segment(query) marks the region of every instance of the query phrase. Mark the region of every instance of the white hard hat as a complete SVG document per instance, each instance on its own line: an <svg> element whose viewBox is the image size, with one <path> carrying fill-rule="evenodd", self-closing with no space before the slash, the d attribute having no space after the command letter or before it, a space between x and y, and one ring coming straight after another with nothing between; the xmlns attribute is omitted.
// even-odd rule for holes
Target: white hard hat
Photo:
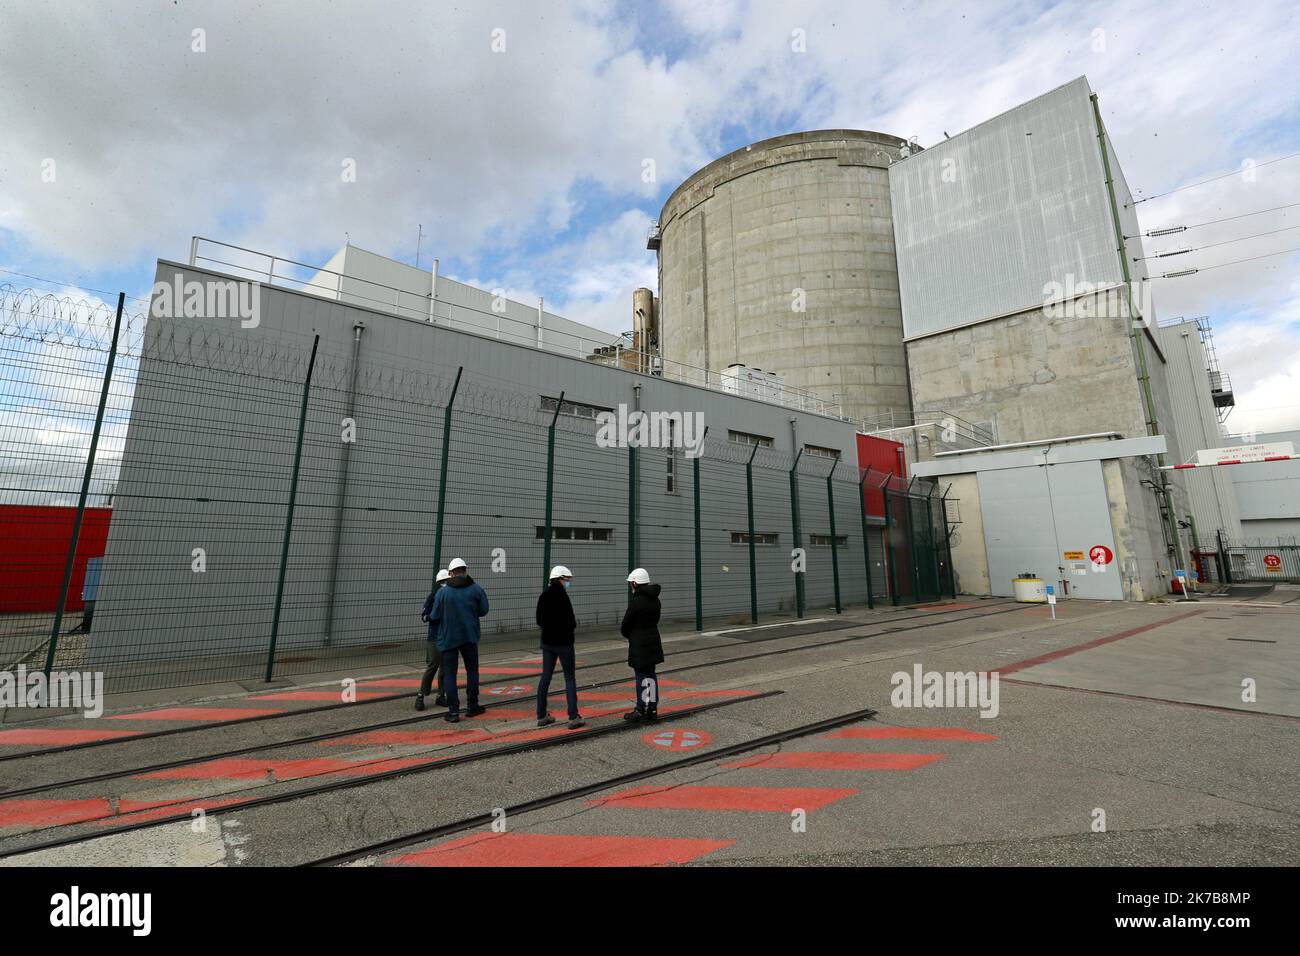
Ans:
<svg viewBox="0 0 1300 956"><path fill-rule="evenodd" d="M441 582L447 580L451 576L449 571L446 569L440 569L437 573L436 578L436 582Z"/></svg>
<svg viewBox="0 0 1300 956"><path fill-rule="evenodd" d="M448 564L448 572L453 571L467 567L466 562L460 558L455 558Z"/></svg>
<svg viewBox="0 0 1300 956"><path fill-rule="evenodd" d="M650 577L647 571L641 568L637 568L630 573L626 580L629 582L639 584L646 584L650 583Z"/></svg>
<svg viewBox="0 0 1300 956"><path fill-rule="evenodd" d="M571 571L566 566L558 565L552 568L548 577L552 580L559 578L567 578L573 576Z"/></svg>

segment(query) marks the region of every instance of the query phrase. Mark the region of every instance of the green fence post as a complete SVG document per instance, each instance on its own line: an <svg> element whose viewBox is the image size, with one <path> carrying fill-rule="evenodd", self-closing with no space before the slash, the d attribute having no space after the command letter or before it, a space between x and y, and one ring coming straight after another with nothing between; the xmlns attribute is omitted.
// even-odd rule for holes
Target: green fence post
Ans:
<svg viewBox="0 0 1300 956"><path fill-rule="evenodd" d="M905 494L905 516L907 524L907 534L909 561L911 570L914 603L920 603L920 581L919 574L918 545L915 526L915 520L914 499L912 491L917 479L914 477L909 480Z"/></svg>
<svg viewBox="0 0 1300 956"><path fill-rule="evenodd" d="M833 476L840 460L836 458L827 477L828 510L831 542L831 550L834 590L835 608L837 614L842 613L842 607L836 541L835 508L834 503Z"/></svg>
<svg viewBox="0 0 1300 956"><path fill-rule="evenodd" d="M66 561L64 574L47 651L44 673L48 681L55 661L58 639L75 565L75 557L87 502L95 459L113 373L124 307L125 293L120 293L116 311L113 334L94 424Z"/></svg>
<svg viewBox="0 0 1300 956"><path fill-rule="evenodd" d="M636 506L637 484L637 447L629 442L629 482L628 505L628 573L636 568Z"/></svg>
<svg viewBox="0 0 1300 956"><path fill-rule="evenodd" d="M464 367L458 367L456 377L444 413L438 500L436 518L433 566L431 573L431 590L437 588L436 575L441 566L441 552L443 535L451 423L453 406Z"/></svg>
<svg viewBox="0 0 1300 956"><path fill-rule="evenodd" d="M752 463L759 447L756 442L752 448L746 467L747 506L748 516L748 540L751 608L751 620L753 624L758 624L758 606L756 576L756 554Z"/></svg>
<svg viewBox="0 0 1300 956"><path fill-rule="evenodd" d="M318 333L314 338L308 367L303 385L295 453L280 560L269 647L264 681L270 682L273 678L273 671L291 535L305 431L305 426L312 375L320 337Z"/></svg>
<svg viewBox="0 0 1300 956"><path fill-rule="evenodd" d="M943 596L937 542L934 532L932 500L937 486L937 480L926 497L926 519L927 537L932 558L933 566L935 598Z"/></svg>
<svg viewBox="0 0 1300 956"><path fill-rule="evenodd" d="M552 543L553 489L553 476L555 441L555 430L565 393L561 390L552 420L548 428L548 445L547 456L543 568L544 578L542 586L546 589L550 580L549 573Z"/></svg>
<svg viewBox="0 0 1300 956"><path fill-rule="evenodd" d="M951 483L940 500L941 516L943 524L945 546L949 579L949 588L951 596L955 601L957 596L955 580L955 570L953 564L950 538L951 534L949 527L946 508L946 496L951 490Z"/></svg>
<svg viewBox="0 0 1300 956"><path fill-rule="evenodd" d="M700 486L700 456L698 455L692 459L693 467L694 529L695 589L696 631L703 631L702 550L701 505ZM702 455L704 441L707 437L707 426L702 434L700 450Z"/></svg>
<svg viewBox="0 0 1300 956"><path fill-rule="evenodd" d="M860 512L862 533L864 549L864 560L868 601L868 609L874 609L874 601L872 577L870 565L870 554L865 496L865 481L870 474L870 470L866 469L859 483L858 508Z"/></svg>
<svg viewBox="0 0 1300 956"><path fill-rule="evenodd" d="M890 484L894 478L894 473L890 472L882 488L883 509L885 521L882 538L886 561L887 584L890 594L891 604L896 606L900 603L898 591L896 567L896 557L890 523Z"/></svg>
<svg viewBox="0 0 1300 956"><path fill-rule="evenodd" d="M800 523L797 467L803 451L800 447L790 472L791 512L794 550L802 550ZM796 597L796 615L801 618L804 616L805 598L803 571L796 571L795 575ZM803 557L804 564L806 568L807 557L806 552Z"/></svg>

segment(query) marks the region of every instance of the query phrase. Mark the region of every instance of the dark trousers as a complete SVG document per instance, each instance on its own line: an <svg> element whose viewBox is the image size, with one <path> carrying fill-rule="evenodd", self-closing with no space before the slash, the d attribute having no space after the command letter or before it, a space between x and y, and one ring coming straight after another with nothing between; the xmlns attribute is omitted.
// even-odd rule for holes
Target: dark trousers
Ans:
<svg viewBox="0 0 1300 956"><path fill-rule="evenodd" d="M575 670L575 648L571 645L551 645L541 644L542 673L537 692L537 715L539 720L547 715L547 697L555 663L559 660L564 674L568 719L574 720L579 718Z"/></svg>
<svg viewBox="0 0 1300 956"><path fill-rule="evenodd" d="M422 677L419 689L419 696L427 696L431 691L434 682L442 665L442 653L438 650L435 641L426 641L426 668ZM439 681L440 690L441 694L441 685Z"/></svg>
<svg viewBox="0 0 1300 956"><path fill-rule="evenodd" d="M653 665L646 669L634 668L635 682L636 711L644 712L649 708L657 710L659 699L659 691L655 666ZM650 684L647 692L647 680Z"/></svg>
<svg viewBox="0 0 1300 956"><path fill-rule="evenodd" d="M458 647L450 648L442 653L442 689L447 701L447 713L452 714L459 714L458 680L460 658L464 659L467 678L466 687L467 705L469 709L477 708L479 701L479 647L471 642Z"/></svg>

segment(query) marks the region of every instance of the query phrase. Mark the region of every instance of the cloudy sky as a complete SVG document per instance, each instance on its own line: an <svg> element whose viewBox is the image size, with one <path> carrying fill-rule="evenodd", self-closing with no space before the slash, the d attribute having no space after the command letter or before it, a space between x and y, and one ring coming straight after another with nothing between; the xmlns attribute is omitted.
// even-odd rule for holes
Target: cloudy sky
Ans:
<svg viewBox="0 0 1300 956"><path fill-rule="evenodd" d="M631 289L655 282L654 257L643 248L646 228L676 184L710 159L752 141L792 130L842 126L875 129L931 144L1084 73L1090 78L1132 189L1153 199L1139 205L1144 229L1219 221L1149 248L1198 248L1170 262L1205 272L1155 284L1158 315L1210 315L1221 361L1237 388L1236 429L1300 428L1300 227L1300 186L1300 140L1300 86L1293 75L1300 30L1295 2L1146 3L997 2L904 4L685 0L639 4L595 1L502 3L186 0L2 0L0 15L0 269L39 277L47 284L147 296L156 257L185 259L193 233L320 263L345 242L413 262L418 225L424 228L421 265L438 255L445 274L524 298L542 295L556 311L616 332L629 325ZM0 280L28 286L35 281L0 273ZM354 162L355 183L341 175Z"/></svg>

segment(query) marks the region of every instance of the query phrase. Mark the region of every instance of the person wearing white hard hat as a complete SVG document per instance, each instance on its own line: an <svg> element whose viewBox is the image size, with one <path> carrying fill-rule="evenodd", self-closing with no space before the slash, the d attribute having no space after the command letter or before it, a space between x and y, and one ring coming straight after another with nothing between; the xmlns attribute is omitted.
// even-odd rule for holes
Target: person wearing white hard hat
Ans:
<svg viewBox="0 0 1300 956"><path fill-rule="evenodd" d="M448 565L450 577L445 586L437 592L430 616L441 621L437 643L443 655L442 692L447 701L446 721L455 723L460 721L458 687L459 659L464 658L467 678L466 685L467 707L465 717L474 717L486 712L479 704L479 663L480 619L487 615L489 608L486 593L469 575L464 559L455 558Z"/></svg>
<svg viewBox="0 0 1300 956"><path fill-rule="evenodd" d="M633 710L623 715L625 720L636 723L651 722L657 720L658 688L656 666L665 660L658 628L661 611L659 596L661 589L659 584L651 583L649 573L644 568L637 568L626 577L632 594L621 626L621 633L629 642L628 664L634 670L636 703Z"/></svg>
<svg viewBox="0 0 1300 956"><path fill-rule="evenodd" d="M426 665L415 700L415 710L421 711L425 710L425 698L431 691L433 682L442 666L442 655L437 646L438 631L440 622L431 616L437 591L443 588L450 575L448 569L440 569L435 577L434 589L428 596L423 607L421 619L428 624L428 633L426 647ZM445 706L446 701L441 689L435 700L435 706Z"/></svg>
<svg viewBox="0 0 1300 956"><path fill-rule="evenodd" d="M564 676L569 729L578 729L586 724L578 711L576 680L575 647L576 618L568 592L574 576L566 566L558 565L550 570L548 587L539 598L536 611L536 622L540 630L542 672L537 691L537 726L544 727L557 721L549 714L547 704L550 683L556 661L560 662Z"/></svg>

